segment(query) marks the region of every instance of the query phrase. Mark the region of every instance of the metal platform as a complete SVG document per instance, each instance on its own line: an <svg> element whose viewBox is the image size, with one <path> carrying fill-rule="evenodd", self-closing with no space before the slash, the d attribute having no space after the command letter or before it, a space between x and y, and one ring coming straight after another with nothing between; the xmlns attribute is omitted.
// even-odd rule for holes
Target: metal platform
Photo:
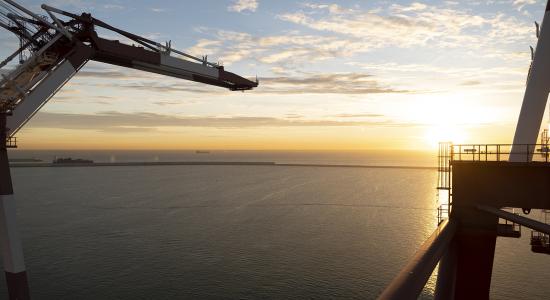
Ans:
<svg viewBox="0 0 550 300"><path fill-rule="evenodd" d="M531 251L535 253L537 253L550 254L550 241L549 236L550 235L535 231L531 231Z"/></svg>
<svg viewBox="0 0 550 300"><path fill-rule="evenodd" d="M549 237L550 225L515 213L513 209L521 209L525 211L550 208L550 193L548 193L550 178L550 162L547 155L537 155L536 149L544 149L544 145L515 145L514 154L525 158L521 160L509 161L512 145L454 145L450 143L443 143L439 152L438 184L437 190L443 198L439 200L438 211L439 228L435 232L441 232L444 224L454 223L457 227L449 241L445 239L445 249L441 251L436 240L430 239L422 247L417 254L387 288L380 299L414 299L417 295L419 278L423 281L429 277L417 275L432 273L436 265L425 263L420 254L433 247L437 247L439 267L435 299L489 299L496 240L498 237L519 238L523 226L534 230L531 246L534 253L550 253ZM404 295L410 295L405 298L399 298ZM416 270L414 274L407 271ZM501 209L506 207L509 211Z"/></svg>
<svg viewBox="0 0 550 300"><path fill-rule="evenodd" d="M521 236L521 225L504 219L504 223L501 223L497 224L497 235L500 237L505 237L520 238Z"/></svg>

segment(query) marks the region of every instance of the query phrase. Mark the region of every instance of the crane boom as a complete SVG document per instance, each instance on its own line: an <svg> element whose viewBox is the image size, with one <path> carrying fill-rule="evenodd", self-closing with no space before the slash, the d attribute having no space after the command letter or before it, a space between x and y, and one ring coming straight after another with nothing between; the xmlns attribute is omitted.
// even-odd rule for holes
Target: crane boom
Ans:
<svg viewBox="0 0 550 300"><path fill-rule="evenodd" d="M29 300L29 294L26 269L20 240L16 223L16 209L9 164L7 148L16 146L14 135L90 60L149 72L225 88L234 91L250 90L258 86L258 82L249 80L236 74L226 71L223 66L185 53L172 48L169 42L163 45L141 36L119 29L93 17L88 13L77 15L45 5L41 6L49 17L40 16L11 0L0 0L0 28L15 34L19 38L20 44L19 48L0 63L0 241L4 271L10 300ZM116 33L136 44L130 44L102 37L96 32L97 27ZM18 56L19 65L11 63Z"/></svg>
<svg viewBox="0 0 550 300"><path fill-rule="evenodd" d="M7 74L3 74L0 83L0 113L7 113L7 138L12 137L69 80L90 60L163 75L225 88L234 91L250 90L258 86L258 82L250 80L225 70L221 65L172 49L170 43L163 45L135 34L124 31L92 17L88 12L78 15L45 5L41 5L52 20L42 18L11 0L1 0L12 7L1 14L13 22L6 24L0 19L0 26L14 33L21 39L23 46L10 56L12 59L25 50L32 55L16 68ZM96 27L100 27L118 34L137 43L132 45L99 36ZM62 20L55 15L63 16L67 20ZM0 66L7 65L5 60Z"/></svg>

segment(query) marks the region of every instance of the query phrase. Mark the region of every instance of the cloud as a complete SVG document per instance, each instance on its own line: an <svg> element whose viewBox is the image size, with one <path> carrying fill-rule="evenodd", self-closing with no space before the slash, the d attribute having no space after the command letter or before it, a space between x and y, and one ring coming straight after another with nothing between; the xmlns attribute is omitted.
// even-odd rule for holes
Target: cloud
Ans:
<svg viewBox="0 0 550 300"><path fill-rule="evenodd" d="M481 83L480 81L476 80L467 80L469 81L465 81L460 84L463 86L471 86L480 85Z"/></svg>
<svg viewBox="0 0 550 300"><path fill-rule="evenodd" d="M279 67L278 72L279 76L259 78L260 84L252 93L257 94L346 94L352 95L361 94L406 93L417 93L420 92L396 88L380 84L375 76L366 73L354 72L309 73L292 74ZM149 73L107 69L105 70L85 70L78 73L78 78L101 80L99 82L87 80L83 82L72 83L76 86L84 85L100 88L118 88L134 90L139 90L158 93L181 93L212 94L232 93L220 88L208 86L183 80L165 80L155 81ZM165 100L157 105L170 105Z"/></svg>
<svg viewBox="0 0 550 300"><path fill-rule="evenodd" d="M385 71L391 73L407 73L411 72L416 73L434 73L449 76L454 76L462 78L476 74L480 74L486 76L493 75L519 75L524 76L526 71L521 68L500 66L498 67L446 67L427 64L400 64L391 62L389 63L379 63L349 62L348 65L357 66L369 71Z"/></svg>
<svg viewBox="0 0 550 300"><path fill-rule="evenodd" d="M159 106L167 106L178 105L182 104L182 101L157 101L155 102L152 103Z"/></svg>
<svg viewBox="0 0 550 300"><path fill-rule="evenodd" d="M232 4L234 5L229 6L228 9L229 11L238 12L248 11L255 12L257 9L259 5L257 0L237 0Z"/></svg>
<svg viewBox="0 0 550 300"><path fill-rule="evenodd" d="M431 85L430 80L438 80L443 79L455 85L467 86L469 87L483 85L484 88L495 87L505 82L509 83L516 89L524 87L527 66L520 67L512 65L506 66L501 64L493 67L488 66L468 67L458 67L454 66L450 67L445 65L417 64L379 63L349 62L347 64L364 69L371 74L375 74L377 78L384 78L391 77L390 82L400 82L394 80L401 78L401 83L405 79L413 80L416 83L421 82L420 79ZM528 52L523 57L526 62L528 61Z"/></svg>
<svg viewBox="0 0 550 300"><path fill-rule="evenodd" d="M356 73L331 73L327 74L308 74L304 76L286 77L274 77L260 78L260 86L254 93L292 94L374 94L397 93L412 93L415 91L404 90L381 86L370 74Z"/></svg>
<svg viewBox="0 0 550 300"><path fill-rule="evenodd" d="M357 39L351 39L334 36L310 35L305 35L294 32L264 36L256 36L246 33L224 30L217 30L201 28L201 33L212 37L199 40L194 46L187 48L186 52L197 55L207 55L211 57L217 57L226 66L240 61L251 60L264 64L275 65L299 66L308 63L319 61L324 61L336 58L350 57L356 54L369 51L369 44Z"/></svg>
<svg viewBox="0 0 550 300"><path fill-rule="evenodd" d="M516 7L517 7L517 10L520 11L527 5L537 4L535 3L538 1L534 0L514 0L512 4Z"/></svg>
<svg viewBox="0 0 550 300"><path fill-rule="evenodd" d="M272 127L340 127L363 126L402 127L419 126L423 124L396 122L379 118L372 120L348 120L316 119L310 120L302 118L284 118L257 116L206 117L178 116L164 115L152 113L123 113L110 111L96 114L79 114L40 112L31 122L28 127L33 128L47 128L93 130L109 132L155 130L164 127L202 127L228 129Z"/></svg>
<svg viewBox="0 0 550 300"><path fill-rule="evenodd" d="M304 118L304 116L299 114L287 114L286 113L285 118L290 119L297 119Z"/></svg>
<svg viewBox="0 0 550 300"><path fill-rule="evenodd" d="M104 10L105 9L112 10L118 10L125 9L125 7L121 5L115 4L107 4L103 5Z"/></svg>
<svg viewBox="0 0 550 300"><path fill-rule="evenodd" d="M80 78L95 78L102 79L100 78L119 79L131 78L134 77L130 75L131 72L127 72L111 70L110 72L109 70L103 71L83 70L78 72L75 76L75 77Z"/></svg>
<svg viewBox="0 0 550 300"><path fill-rule="evenodd" d="M98 84L94 86L101 87L110 87L127 89L134 90L138 90L165 93L181 92L198 93L204 94L205 93L213 93L220 94L220 92L229 91L218 87L206 86L202 84L185 82L187 83L160 83L145 82L141 83L121 84L117 83L103 84Z"/></svg>
<svg viewBox="0 0 550 300"><path fill-rule="evenodd" d="M477 48L481 48L486 45L515 43L524 38L532 28L512 17L502 15L504 14L490 15L475 14L465 10L424 4L416 2L409 5L393 4L379 12L364 12L353 10L338 9L339 13L334 13L334 8L331 12L330 5L308 5L309 10L287 13L279 15L278 19L320 31L334 33L359 39L370 49L381 48L391 46L402 48L417 46L425 46L447 48L459 48L467 45Z"/></svg>
<svg viewBox="0 0 550 300"><path fill-rule="evenodd" d="M376 118L385 116L381 114L365 113L361 113L357 114L339 114L331 116L331 117L342 118Z"/></svg>
<svg viewBox="0 0 550 300"><path fill-rule="evenodd" d="M461 51L461 55L505 61L523 62L525 58L523 53L518 53L517 46L531 44L532 25L515 17L501 13L487 14L448 4L432 5L415 2L408 5L391 4L383 8L365 11L361 11L357 7L349 8L334 4L319 4L305 3L296 11L279 14L276 19L297 25L297 28L278 33L263 35L202 27L194 29L206 37L185 50L189 53L217 58L226 66L243 61L254 62L258 67L265 66L269 69L276 67L283 67L287 69L300 70L317 62L334 61L373 53L382 49L414 50L422 46L422 51L440 56L445 53L449 56L452 50Z"/></svg>
<svg viewBox="0 0 550 300"><path fill-rule="evenodd" d="M329 13L334 14L342 14L355 12L356 11L352 9L344 8L337 4L321 4L309 3L305 3L303 6L314 9L321 9L328 10Z"/></svg>
<svg viewBox="0 0 550 300"><path fill-rule="evenodd" d="M386 86L381 86L372 75L360 73L330 73L324 74L307 74L300 76L291 76L265 77L259 78L260 86L252 92L257 95L262 94L346 94L350 95L357 94L376 94L399 93L416 93L417 91L398 89ZM186 84L177 82L171 83L154 83L146 82L129 84L123 83L113 83L102 86L111 86L115 87L163 93L176 92L182 92L206 94L210 93L218 95L223 91L209 87L204 87L200 85ZM232 93L227 90L226 93Z"/></svg>

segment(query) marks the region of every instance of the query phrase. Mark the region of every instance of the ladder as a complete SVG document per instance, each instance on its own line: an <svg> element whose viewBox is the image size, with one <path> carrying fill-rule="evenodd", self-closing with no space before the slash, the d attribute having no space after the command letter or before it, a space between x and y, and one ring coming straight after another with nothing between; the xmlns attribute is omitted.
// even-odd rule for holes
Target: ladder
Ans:
<svg viewBox="0 0 550 300"><path fill-rule="evenodd" d="M452 189L452 168L451 164L453 147L451 142L439 142L438 163L438 175L437 196L438 206L437 210L438 214L438 225L446 219L448 219L451 211L452 195L451 191Z"/></svg>

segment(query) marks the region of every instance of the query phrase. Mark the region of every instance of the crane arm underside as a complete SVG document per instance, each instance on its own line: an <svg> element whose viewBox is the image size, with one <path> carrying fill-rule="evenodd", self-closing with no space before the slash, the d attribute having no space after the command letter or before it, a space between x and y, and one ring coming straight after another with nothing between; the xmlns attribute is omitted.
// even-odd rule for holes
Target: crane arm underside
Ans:
<svg viewBox="0 0 550 300"><path fill-rule="evenodd" d="M55 65L44 71L41 71L38 76L43 77L39 82L26 92L22 90L21 99L9 112L7 120L7 136L11 137L37 113L39 109L47 103L85 64L90 59L91 53L89 48L81 46L66 54L67 56L56 61Z"/></svg>
<svg viewBox="0 0 550 300"><path fill-rule="evenodd" d="M9 28L11 32L16 33L26 30L25 34L19 35L22 47L0 64L0 69L20 53L26 51L30 53L30 57L8 73L0 73L0 113L7 113L7 136L11 137L50 99L90 60L106 63L225 88L234 91L243 91L257 87L258 83L227 71L223 67L173 49L169 44L164 46L144 38L113 27L86 14L80 16L42 5L53 20L50 24L10 0L0 0L14 5L15 9L8 14L14 20L13 11L22 11L22 15L29 15L36 32L20 24L18 28ZM99 37L94 26L99 26L120 34L136 42L139 46L127 44ZM70 17L70 21L62 21L56 18L52 12ZM27 17L17 16L21 21Z"/></svg>
<svg viewBox="0 0 550 300"><path fill-rule="evenodd" d="M140 70L159 74L193 81L216 86L227 88L231 90L247 90L257 86L257 83L230 72L225 71L222 66L214 67L205 64L197 63L175 57L165 52L156 52L145 48L125 44L115 41L104 39L96 36L92 38L95 48L95 52L91 60Z"/></svg>

